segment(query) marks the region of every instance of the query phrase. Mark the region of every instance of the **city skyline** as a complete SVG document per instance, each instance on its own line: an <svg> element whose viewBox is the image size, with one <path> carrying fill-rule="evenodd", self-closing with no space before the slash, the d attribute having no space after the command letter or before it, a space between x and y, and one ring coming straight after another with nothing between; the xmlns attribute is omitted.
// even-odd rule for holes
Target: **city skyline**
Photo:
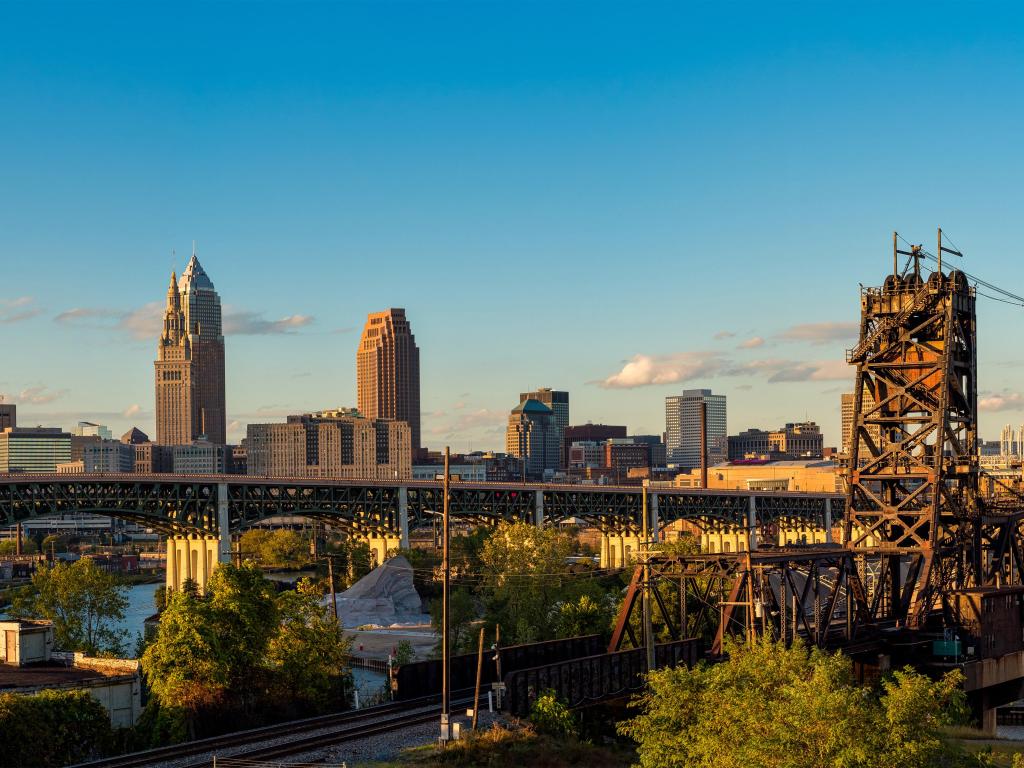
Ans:
<svg viewBox="0 0 1024 768"><path fill-rule="evenodd" d="M12 153L0 195L0 221L6 253L0 320L7 360L0 390L18 404L22 423L68 426L84 419L155 434L150 366L167 274L195 236L224 301L229 441L238 442L247 423L357 403L353 355L366 313L388 306L406 307L421 346L422 442L430 447L499 448L516 393L547 385L572 393L574 422L626 424L631 433L661 433L665 396L703 387L729 396L729 433L809 418L821 425L827 446L840 444L839 394L852 390L852 371L842 363L858 321L858 284L879 285L887 270L890 230L931 247L938 224L966 254L967 270L1020 293L1024 264L1013 252L1023 159L1015 141L1024 106L1006 96L1019 80L1019 10L1007 4L919 13L912 7L743 10L656 5L588 17L561 3L516 13L456 3L391 15L367 6L321 9L317 25L299 7L282 27L276 13L233 14L225 5L176 12L120 7L115 19L74 5L44 23L31 5L4 7L0 84L19 111L0 131ZM1024 413L1018 360L1002 358L1022 320L1019 308L979 300L981 434L988 440ZM952 100L941 121L919 120Z"/></svg>

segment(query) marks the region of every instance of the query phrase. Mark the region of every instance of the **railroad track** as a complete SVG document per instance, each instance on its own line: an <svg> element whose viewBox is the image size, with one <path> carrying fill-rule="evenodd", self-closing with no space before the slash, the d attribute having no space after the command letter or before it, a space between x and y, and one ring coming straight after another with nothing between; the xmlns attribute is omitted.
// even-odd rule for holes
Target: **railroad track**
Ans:
<svg viewBox="0 0 1024 768"><path fill-rule="evenodd" d="M439 697L433 696L352 711L303 719L239 732L82 763L74 768L143 768L185 758L202 756L196 761L183 765L179 768L204 768L211 765L213 756L259 761L264 761L314 750L322 747L386 733L400 728L423 724L437 719L439 714ZM223 755L224 751L277 739L288 739L279 743ZM453 711L473 701L471 697L452 702ZM300 734L323 730L304 737Z"/></svg>

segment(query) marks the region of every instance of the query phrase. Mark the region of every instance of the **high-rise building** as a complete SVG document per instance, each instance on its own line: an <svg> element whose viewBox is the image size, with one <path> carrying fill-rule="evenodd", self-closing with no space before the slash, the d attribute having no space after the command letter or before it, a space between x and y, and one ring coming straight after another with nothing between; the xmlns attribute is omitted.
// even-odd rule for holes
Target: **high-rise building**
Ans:
<svg viewBox="0 0 1024 768"><path fill-rule="evenodd" d="M49 473L54 473L58 464L65 464L71 462L71 435L59 428L15 428L6 429L0 433L0 472Z"/></svg>
<svg viewBox="0 0 1024 768"><path fill-rule="evenodd" d="M851 451L850 439L852 434L855 403L855 393L843 393L841 397L842 439L841 448L842 454L849 455ZM874 407L874 398L866 387L863 393L862 407L865 412ZM877 446L880 441L881 433L878 425L868 425L868 432Z"/></svg>
<svg viewBox="0 0 1024 768"><path fill-rule="evenodd" d="M557 391L550 388L541 388L531 392L520 393L519 397L521 403L529 399L533 399L545 405L552 410L554 417L554 422L557 432L558 443L561 447L564 441L565 431L569 426L569 393L565 391ZM566 457L562 456L559 467L564 469L567 465Z"/></svg>
<svg viewBox="0 0 1024 768"><path fill-rule="evenodd" d="M0 432L8 428L13 428L17 426L16 409L16 405L12 403L5 403L0 395Z"/></svg>
<svg viewBox="0 0 1024 768"><path fill-rule="evenodd" d="M680 395L666 397L666 449L668 462L686 468L698 468L701 463L701 407L706 405L706 446L709 465L727 460L727 423L726 396L713 394L710 389L686 390Z"/></svg>
<svg viewBox="0 0 1024 768"><path fill-rule="evenodd" d="M525 474L531 479L543 479L546 472L556 470L560 467L561 454L558 438L558 433L552 409L537 400L527 399L514 408L509 417L506 435L506 452L522 461Z"/></svg>
<svg viewBox="0 0 1024 768"><path fill-rule="evenodd" d="M642 443L649 446L649 461L652 468L664 467L667 459L666 448L662 435L634 435L630 437L634 443Z"/></svg>
<svg viewBox="0 0 1024 768"><path fill-rule="evenodd" d="M357 402L359 412L368 419L384 419L404 421L410 426L412 452L418 452L421 446L419 351L403 308L392 308L382 312L370 314L363 330L357 354Z"/></svg>
<svg viewBox="0 0 1024 768"><path fill-rule="evenodd" d="M221 445L226 442L225 371L220 298L194 253L179 281L172 272L155 369L156 405L156 443L164 445L188 445L203 438L214 444Z"/></svg>
<svg viewBox="0 0 1024 768"><path fill-rule="evenodd" d="M247 473L251 475L279 477L310 477L328 479L372 479L376 480L409 479L412 475L410 426L404 421L365 418L353 409L343 409L288 417L287 423L248 424L246 443Z"/></svg>

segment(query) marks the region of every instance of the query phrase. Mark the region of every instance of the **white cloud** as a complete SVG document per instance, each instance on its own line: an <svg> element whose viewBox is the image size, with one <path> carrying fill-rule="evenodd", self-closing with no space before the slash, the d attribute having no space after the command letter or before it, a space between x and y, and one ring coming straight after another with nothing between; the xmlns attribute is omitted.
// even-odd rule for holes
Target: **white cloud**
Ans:
<svg viewBox="0 0 1024 768"><path fill-rule="evenodd" d="M765 339L759 336L755 336L742 342L738 345L738 349L752 349L760 347L765 344Z"/></svg>
<svg viewBox="0 0 1024 768"><path fill-rule="evenodd" d="M616 389L626 389L647 386L676 383L714 375L721 367L721 360L714 353L698 352L684 352L665 356L636 355L627 362L620 371L596 382L601 388Z"/></svg>
<svg viewBox="0 0 1024 768"><path fill-rule="evenodd" d="M1018 393L1005 392L1000 394L993 394L980 398L978 404L979 410L992 412L1024 410L1024 398Z"/></svg>
<svg viewBox="0 0 1024 768"><path fill-rule="evenodd" d="M125 418L131 418L137 416L142 413L142 409L140 405L136 403L129 406L123 410L121 415Z"/></svg>

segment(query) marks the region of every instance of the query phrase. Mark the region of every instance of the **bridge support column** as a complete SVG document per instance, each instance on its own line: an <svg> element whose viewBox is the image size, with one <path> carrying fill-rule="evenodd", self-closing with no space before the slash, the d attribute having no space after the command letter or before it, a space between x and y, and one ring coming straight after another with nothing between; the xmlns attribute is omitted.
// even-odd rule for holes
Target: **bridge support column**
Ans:
<svg viewBox="0 0 1024 768"><path fill-rule="evenodd" d="M603 569L613 568L610 536L606 533L602 531L601 539L600 562L600 568Z"/></svg>
<svg viewBox="0 0 1024 768"><path fill-rule="evenodd" d="M383 534L371 534L366 540L371 552L372 566L375 567L382 565L386 559L389 551L401 548L401 538L393 535Z"/></svg>
<svg viewBox="0 0 1024 768"><path fill-rule="evenodd" d="M167 557L165 583L168 590L181 590L187 580L192 580L200 592L204 592L209 580L219 563L220 538L215 536L191 534L167 537Z"/></svg>
<svg viewBox="0 0 1024 768"><path fill-rule="evenodd" d="M750 551L756 551L758 547L757 534L757 517L756 498L752 494L749 498L748 515L748 547Z"/></svg>
<svg viewBox="0 0 1024 768"><path fill-rule="evenodd" d="M400 487L398 493L398 509L400 538L399 547L406 550L410 547L409 538L408 499L408 487Z"/></svg>
<svg viewBox="0 0 1024 768"><path fill-rule="evenodd" d="M543 527L544 523L544 502L543 491L539 490L535 492L534 522L537 527Z"/></svg>
<svg viewBox="0 0 1024 768"><path fill-rule="evenodd" d="M218 487L218 531L219 543L216 562L224 564L232 563L232 545L230 529L230 516L229 511L228 488L227 483L220 483Z"/></svg>
<svg viewBox="0 0 1024 768"><path fill-rule="evenodd" d="M824 511L825 543L833 543L832 522L832 517L831 498L827 497L825 499Z"/></svg>

